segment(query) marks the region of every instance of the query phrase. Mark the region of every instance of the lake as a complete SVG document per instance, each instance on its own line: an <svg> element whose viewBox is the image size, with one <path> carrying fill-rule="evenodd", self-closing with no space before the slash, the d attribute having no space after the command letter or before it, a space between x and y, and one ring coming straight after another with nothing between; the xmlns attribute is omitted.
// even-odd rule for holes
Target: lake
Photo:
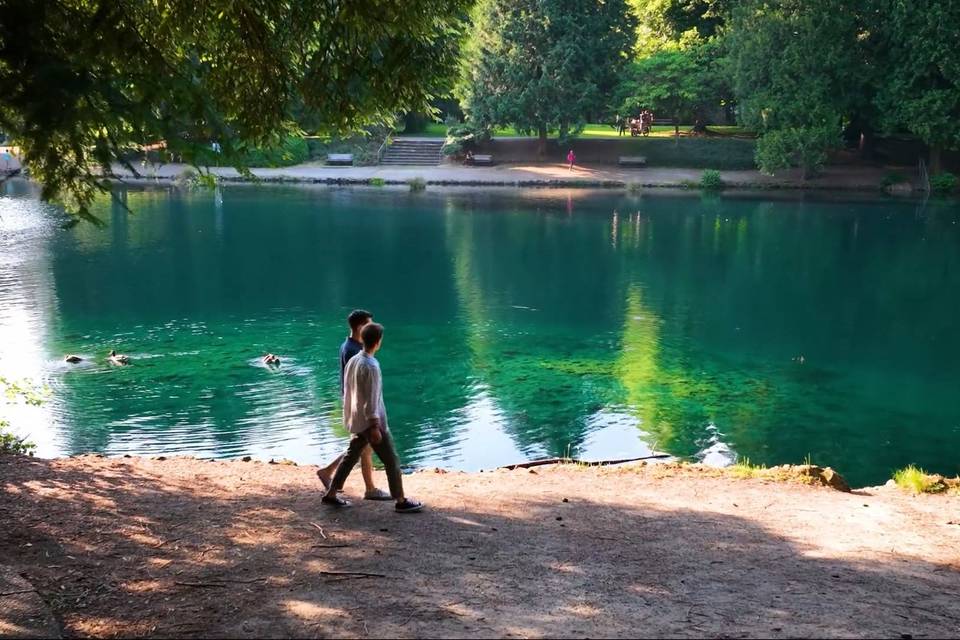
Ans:
<svg viewBox="0 0 960 640"><path fill-rule="evenodd" d="M45 382L52 393L42 407L0 407L45 456L82 453L285 458L308 464L328 461L346 445L338 393L338 348L347 333L345 317L355 307L368 308L387 329L380 358L390 422L403 464L476 470L543 456L569 455L590 459L628 458L658 452L724 465L739 456L768 465L812 460L838 469L855 485L884 483L893 469L912 463L949 475L960 471L960 209L955 202L817 196L721 195L506 189L484 190L238 186L214 190L126 189L95 207L105 226L62 227L63 218L24 181L9 181L0 208L0 375ZM133 360L128 367L111 367L105 357L113 347ZM283 358L276 371L259 364L268 350ZM68 352L87 359L77 366L62 362Z"/></svg>

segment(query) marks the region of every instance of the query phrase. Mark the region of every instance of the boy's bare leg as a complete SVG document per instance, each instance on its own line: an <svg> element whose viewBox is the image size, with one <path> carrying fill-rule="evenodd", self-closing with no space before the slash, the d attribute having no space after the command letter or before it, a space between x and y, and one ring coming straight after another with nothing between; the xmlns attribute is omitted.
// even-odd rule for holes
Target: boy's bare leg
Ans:
<svg viewBox="0 0 960 640"><path fill-rule="evenodd" d="M329 488L333 476L336 470L343 458L343 453L334 459L330 464L317 470L317 475L325 488ZM366 475L363 476L366 480Z"/></svg>
<svg viewBox="0 0 960 640"><path fill-rule="evenodd" d="M368 445L363 450L361 454L361 471L365 486L366 495L371 495L378 491L373 476L373 449ZM337 468L343 459L342 453L328 465L318 470L317 474L325 488L329 488L331 482L334 474Z"/></svg>
<svg viewBox="0 0 960 640"><path fill-rule="evenodd" d="M373 476L373 449L368 445L363 450L361 454L361 471L365 486L366 495L372 494L377 491Z"/></svg>

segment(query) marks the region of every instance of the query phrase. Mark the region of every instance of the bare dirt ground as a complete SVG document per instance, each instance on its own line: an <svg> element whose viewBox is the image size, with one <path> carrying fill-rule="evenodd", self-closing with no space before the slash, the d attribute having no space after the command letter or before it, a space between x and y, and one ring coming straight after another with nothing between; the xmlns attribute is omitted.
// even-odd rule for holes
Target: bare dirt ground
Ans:
<svg viewBox="0 0 960 640"><path fill-rule="evenodd" d="M395 515L390 504L355 501L352 508L335 511L320 505L315 467L243 462L88 457L48 460L0 456L0 560L28 581L53 613L65 636L246 637L664 637L944 637L960 633L960 498L953 496L909 496L892 487L845 493L797 484L735 479L704 471L658 467L603 469L566 466L475 474L419 472L404 478L409 493L429 503L424 514ZM0 594L0 635L17 635L16 622ZM348 496L358 496L359 473L348 484Z"/></svg>

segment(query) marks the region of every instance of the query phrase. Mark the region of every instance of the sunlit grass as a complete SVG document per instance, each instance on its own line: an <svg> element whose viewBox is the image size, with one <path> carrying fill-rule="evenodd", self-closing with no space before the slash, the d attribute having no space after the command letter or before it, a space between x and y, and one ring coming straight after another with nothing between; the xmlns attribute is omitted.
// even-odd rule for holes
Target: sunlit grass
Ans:
<svg viewBox="0 0 960 640"><path fill-rule="evenodd" d="M895 471L893 475L893 480L898 486L915 494L928 493L941 493L947 489L947 485L938 477L929 474L921 468L919 468L914 465L910 465L905 468Z"/></svg>
<svg viewBox="0 0 960 640"><path fill-rule="evenodd" d="M602 123L592 123L586 125L578 137L583 139L624 138L631 138L628 128L621 137L615 126ZM426 125L423 131L398 134L412 136L441 138L446 136L447 124L433 122ZM740 126L717 126L709 125L709 131L724 136L751 136L755 133ZM536 137L534 133L523 134L512 127L496 127L493 132L494 137ZM660 138L673 137L675 133L673 125L654 125L649 137ZM682 135L689 130L691 125L687 124L681 124L680 129ZM558 136L558 131L551 131L548 136L554 140Z"/></svg>
<svg viewBox="0 0 960 640"><path fill-rule="evenodd" d="M745 457L740 459L728 469L733 476L740 478L755 478L760 476L768 469L763 465L755 465L751 463L749 458Z"/></svg>

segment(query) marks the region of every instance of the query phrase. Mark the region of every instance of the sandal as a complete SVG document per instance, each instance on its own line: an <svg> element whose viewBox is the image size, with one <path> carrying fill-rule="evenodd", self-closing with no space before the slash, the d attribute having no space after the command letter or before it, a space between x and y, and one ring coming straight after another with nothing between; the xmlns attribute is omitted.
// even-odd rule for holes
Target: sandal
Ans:
<svg viewBox="0 0 960 640"><path fill-rule="evenodd" d="M323 504L339 508L342 508L351 506L351 503L348 501L339 497L332 497L324 495L321 500Z"/></svg>
<svg viewBox="0 0 960 640"><path fill-rule="evenodd" d="M387 492L386 492L381 489L377 488L371 491L365 492L364 496L364 500L379 501L388 501L393 499L391 495Z"/></svg>
<svg viewBox="0 0 960 640"><path fill-rule="evenodd" d="M413 513L422 511L424 506L423 503L405 498L402 502L396 504L395 509L398 513Z"/></svg>

